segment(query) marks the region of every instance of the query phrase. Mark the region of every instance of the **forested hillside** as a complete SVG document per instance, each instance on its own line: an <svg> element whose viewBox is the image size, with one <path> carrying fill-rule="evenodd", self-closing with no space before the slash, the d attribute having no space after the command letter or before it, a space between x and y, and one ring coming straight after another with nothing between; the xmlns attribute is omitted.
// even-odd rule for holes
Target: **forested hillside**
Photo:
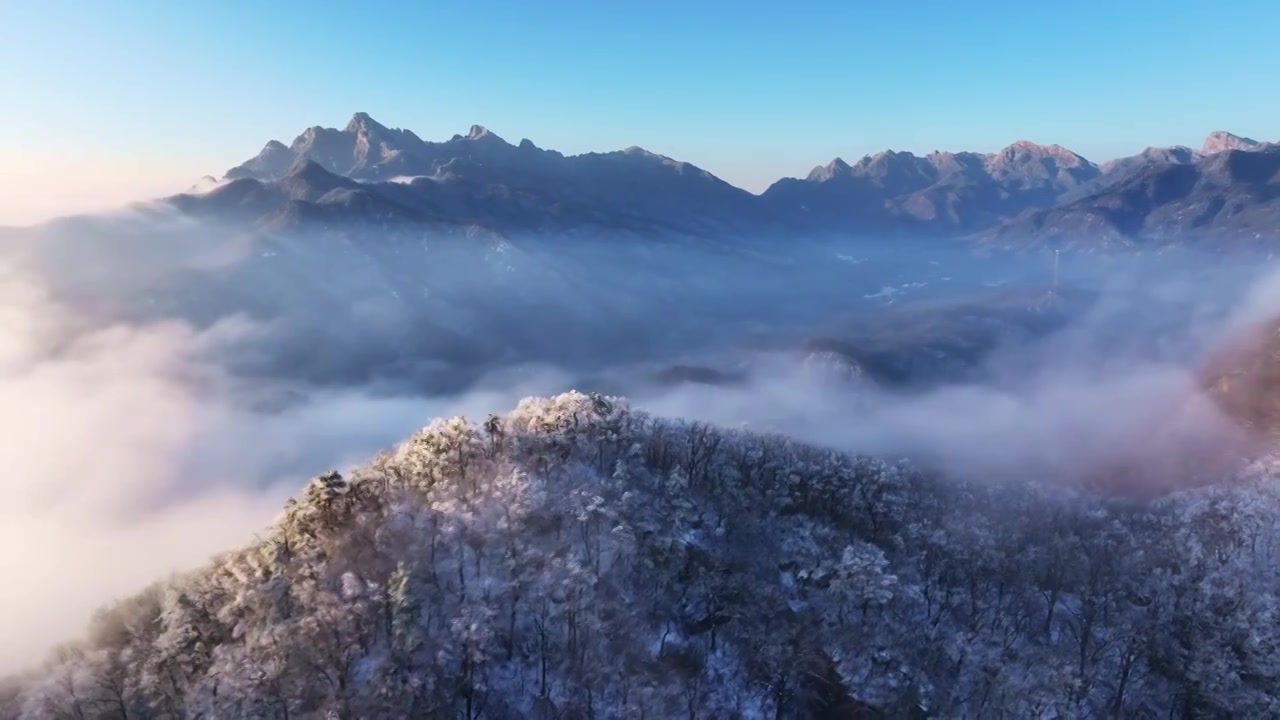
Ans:
<svg viewBox="0 0 1280 720"><path fill-rule="evenodd" d="M61 648L42 666L2 685L2 718L724 718L1057 718L1260 718L1280 715L1279 491L1264 463L1237 480L1132 505L1041 485L1035 477L1016 484L964 481L769 436L647 416L618 399L574 393L522 402L511 414L479 424L441 419L347 477L332 473L313 479L261 537L192 573L162 582L99 613L82 642Z"/></svg>

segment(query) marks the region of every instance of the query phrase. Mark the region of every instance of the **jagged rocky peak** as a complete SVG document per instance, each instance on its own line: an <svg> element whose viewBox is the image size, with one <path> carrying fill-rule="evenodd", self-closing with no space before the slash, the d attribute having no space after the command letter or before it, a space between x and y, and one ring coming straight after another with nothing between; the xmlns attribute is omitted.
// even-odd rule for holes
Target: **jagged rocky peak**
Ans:
<svg viewBox="0 0 1280 720"><path fill-rule="evenodd" d="M505 140L484 126L477 124L473 124L464 139L472 142L499 145L508 145Z"/></svg>
<svg viewBox="0 0 1280 720"><path fill-rule="evenodd" d="M305 129L294 141L291 145L291 149L296 151L299 147L303 147L313 142L319 137L329 134L339 133L341 131L331 128L325 128L319 125L314 125Z"/></svg>
<svg viewBox="0 0 1280 720"><path fill-rule="evenodd" d="M882 167L892 161L895 154L891 151L882 151L873 155L869 154L862 157L853 165L853 170L861 172L875 165L879 165Z"/></svg>
<svg viewBox="0 0 1280 720"><path fill-rule="evenodd" d="M1197 151L1185 146L1177 145L1178 146L1158 147L1148 147L1141 154L1142 157L1157 159L1175 158L1188 161L1198 155Z"/></svg>
<svg viewBox="0 0 1280 720"><path fill-rule="evenodd" d="M1238 183L1256 186L1273 185L1276 179L1280 177L1280 154L1273 151L1276 146L1260 142L1256 147L1227 148L1219 152L1206 154L1199 166L1202 178L1213 178L1216 183L1234 184ZM1274 227L1274 221L1266 221L1267 225ZM1270 205L1264 198L1261 205L1265 206Z"/></svg>
<svg viewBox="0 0 1280 720"><path fill-rule="evenodd" d="M878 175L891 174L899 172L918 172L922 170L927 170L928 161L907 151L886 150L872 155L865 156L854 166L854 170L867 174Z"/></svg>
<svg viewBox="0 0 1280 720"><path fill-rule="evenodd" d="M939 173L938 168L928 160L906 151L886 150L863 158L852 168L855 174L866 179L883 192L898 194L912 192L925 188L937 180Z"/></svg>
<svg viewBox="0 0 1280 720"><path fill-rule="evenodd" d="M865 156L859 160L858 165L865 166L890 163L902 160L911 161L917 159L913 153L905 151L897 151L890 149Z"/></svg>
<svg viewBox="0 0 1280 720"><path fill-rule="evenodd" d="M840 157L836 157L826 165L815 167L806 178L811 181L820 182L847 175L851 172L852 166Z"/></svg>
<svg viewBox="0 0 1280 720"><path fill-rule="evenodd" d="M388 130L387 128L372 118L368 113L362 112L355 112L344 130L350 133L365 133Z"/></svg>
<svg viewBox="0 0 1280 720"><path fill-rule="evenodd" d="M450 138L449 142L454 143L472 143L477 145L506 146L510 145L501 137L483 125L472 124L466 135L459 134L455 134Z"/></svg>
<svg viewBox="0 0 1280 720"><path fill-rule="evenodd" d="M320 160L336 170L344 170L350 163L350 158L360 134L347 132L333 128L327 128L320 126L313 126L308 128L294 140L289 150L295 155L310 157Z"/></svg>
<svg viewBox="0 0 1280 720"><path fill-rule="evenodd" d="M230 180L246 177L252 177L262 179L273 179L284 175L289 169L296 158L296 153L282 143L276 140L270 140L255 157L238 166L227 171L224 177Z"/></svg>
<svg viewBox="0 0 1280 720"><path fill-rule="evenodd" d="M1063 167L1071 167L1091 165L1088 160L1068 149L1056 144L1043 145L1024 139L1020 139L999 151L992 156L992 163L997 165L1007 163L1046 158L1051 158Z"/></svg>
<svg viewBox="0 0 1280 720"><path fill-rule="evenodd" d="M1098 166L1079 155L1059 145L1042 145L1023 139L1015 142L989 157L986 163L986 171L991 178L1001 183L1024 189L1038 188L1042 190L1054 188L1061 189L1093 180L1102 173Z"/></svg>
<svg viewBox="0 0 1280 720"><path fill-rule="evenodd" d="M936 168L943 175L962 172L973 173L981 173L985 164L990 160L991 155L965 151L955 152L934 150L925 156L925 160Z"/></svg>
<svg viewBox="0 0 1280 720"><path fill-rule="evenodd" d="M1255 150L1265 144L1251 138L1236 135L1227 131L1219 130L1210 133L1205 139L1201 149L1201 153L1208 154L1220 153L1229 150Z"/></svg>
<svg viewBox="0 0 1280 720"><path fill-rule="evenodd" d="M1161 147L1148 147L1136 155L1118 158L1103 163L1099 166L1103 172L1113 174L1120 172L1131 172L1146 166L1154 164L1189 164L1202 157L1202 153L1185 146L1178 145Z"/></svg>
<svg viewBox="0 0 1280 720"><path fill-rule="evenodd" d="M621 156L633 163L640 165L647 165L656 164L672 168L681 173L694 169L704 175L710 175L706 171L683 161L676 160L668 156L653 152L638 146L629 146L620 152ZM608 156L617 157L619 152L607 153Z"/></svg>

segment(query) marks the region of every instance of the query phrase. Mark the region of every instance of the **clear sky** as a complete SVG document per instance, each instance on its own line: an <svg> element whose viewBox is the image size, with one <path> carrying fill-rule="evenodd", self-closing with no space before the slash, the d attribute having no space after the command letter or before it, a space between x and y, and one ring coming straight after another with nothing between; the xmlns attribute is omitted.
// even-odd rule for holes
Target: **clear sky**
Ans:
<svg viewBox="0 0 1280 720"><path fill-rule="evenodd" d="M514 143L523 137L569 153L637 145L703 166L737 185L758 191L780 176L802 174L837 155L853 158L882 149L991 151L1019 138L1058 143L1098 160L1137 152L1148 145L1197 144L1208 131L1221 128L1267 140L1280 139L1280 3L1275 0L1080 0L1073 2L854 0L700 2L696 0L485 1L155 0L0 0L0 223L15 223L174 192L253 156L268 138L288 142L308 125L342 126L357 109L429 139L443 139L481 123Z"/></svg>

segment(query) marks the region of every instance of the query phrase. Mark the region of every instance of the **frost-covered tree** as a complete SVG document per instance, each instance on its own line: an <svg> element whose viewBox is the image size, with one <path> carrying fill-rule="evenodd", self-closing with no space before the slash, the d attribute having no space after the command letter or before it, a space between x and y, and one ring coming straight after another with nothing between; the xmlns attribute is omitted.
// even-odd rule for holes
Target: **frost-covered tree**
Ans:
<svg viewBox="0 0 1280 720"><path fill-rule="evenodd" d="M850 717L1091 718L1280 717L1280 499L1275 468L1261 463L1234 483L1182 492L1148 504L1122 503L1033 483L983 484L764 435L649 417L616 398L569 393L524 401L511 413L474 424L460 418L437 421L350 474L326 473L307 484L259 540L99 612L82 641L61 648L31 672L0 683L0 718L514 718L846 718Z"/></svg>

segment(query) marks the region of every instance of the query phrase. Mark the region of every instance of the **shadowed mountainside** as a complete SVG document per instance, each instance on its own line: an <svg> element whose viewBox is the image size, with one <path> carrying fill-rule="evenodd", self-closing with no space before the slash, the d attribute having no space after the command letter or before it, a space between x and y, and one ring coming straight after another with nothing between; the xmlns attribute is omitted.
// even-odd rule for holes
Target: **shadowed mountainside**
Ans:
<svg viewBox="0 0 1280 720"><path fill-rule="evenodd" d="M990 245L1025 247L1030 243L1089 248L1190 243L1212 243L1220 249L1243 246L1257 246L1273 240L1280 224L1280 146L1266 146L1258 150L1230 149L1184 161L1161 161L1131 170L1123 180L1097 194L1054 208L1028 211L1014 220L980 236L981 241Z"/></svg>

